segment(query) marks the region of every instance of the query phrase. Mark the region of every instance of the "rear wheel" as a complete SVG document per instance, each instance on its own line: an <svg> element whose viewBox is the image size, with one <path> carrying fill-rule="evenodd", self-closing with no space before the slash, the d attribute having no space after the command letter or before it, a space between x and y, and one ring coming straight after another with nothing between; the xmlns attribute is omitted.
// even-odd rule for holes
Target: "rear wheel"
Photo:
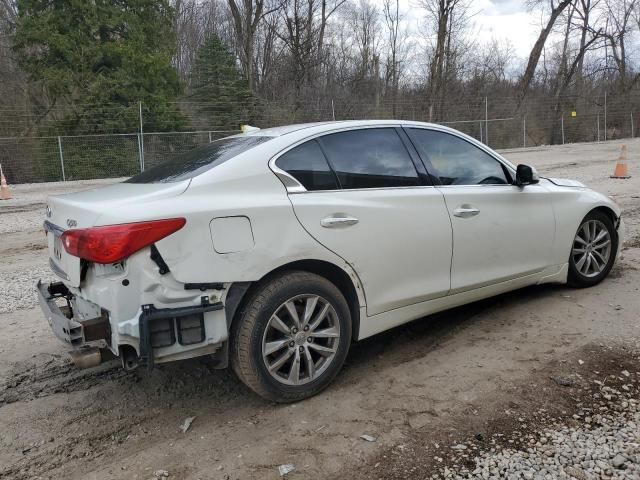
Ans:
<svg viewBox="0 0 640 480"><path fill-rule="evenodd" d="M582 221L576 233L573 241L569 264L569 284L578 287L587 287L595 285L604 279L610 271L614 263L618 245L617 233L610 217L599 211L592 211Z"/></svg>
<svg viewBox="0 0 640 480"><path fill-rule="evenodd" d="M328 386L341 368L346 357L351 339L351 320L348 306L344 297L334 284L322 277L306 272L288 272L269 279L253 293L236 320L232 329L232 365L239 378L255 392L267 399L278 402L291 402L312 396Z"/></svg>

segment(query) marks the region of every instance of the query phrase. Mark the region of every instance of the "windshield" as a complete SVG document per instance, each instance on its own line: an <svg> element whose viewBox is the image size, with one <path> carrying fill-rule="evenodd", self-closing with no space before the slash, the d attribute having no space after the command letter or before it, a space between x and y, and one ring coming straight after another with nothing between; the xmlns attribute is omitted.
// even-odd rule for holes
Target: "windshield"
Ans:
<svg viewBox="0 0 640 480"><path fill-rule="evenodd" d="M125 183L163 183L176 182L192 178L203 173L252 148L273 138L266 136L239 136L237 137L229 137L221 139L178 155L170 160L142 172L128 179Z"/></svg>

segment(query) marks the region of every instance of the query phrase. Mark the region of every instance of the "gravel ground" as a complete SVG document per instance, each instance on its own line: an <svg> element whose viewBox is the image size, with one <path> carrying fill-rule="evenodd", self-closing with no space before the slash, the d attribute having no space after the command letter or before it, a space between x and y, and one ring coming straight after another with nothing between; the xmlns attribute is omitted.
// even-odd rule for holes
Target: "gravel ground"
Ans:
<svg viewBox="0 0 640 480"><path fill-rule="evenodd" d="M506 388L527 393L507 402L499 401L492 405L493 412L483 421L472 420L429 434L423 431L381 454L373 468L365 471L358 478L398 479L415 478L436 480L501 479L551 480L560 479L595 480L640 479L640 368L638 342L634 340L608 348L602 344L586 346L569 357L553 362L529 378ZM472 416L480 414L474 410Z"/></svg>
<svg viewBox="0 0 640 480"><path fill-rule="evenodd" d="M0 298L2 298L2 302L0 302L0 313L8 313L23 309L27 309L35 307L38 303L35 286L38 280L44 280L53 279L52 273L46 264L25 268L9 269L0 271Z"/></svg>
<svg viewBox="0 0 640 480"><path fill-rule="evenodd" d="M0 235L4 235L13 233L34 231L38 230L42 230L44 215L44 206L43 208L31 209L26 209L15 208L14 211L8 212L2 212L2 221L0 224Z"/></svg>
<svg viewBox="0 0 640 480"><path fill-rule="evenodd" d="M491 479L505 478L512 479L543 480L574 478L579 480L594 479L640 479L640 413L638 409L637 376L625 370L617 379L625 383L619 389L610 387L596 380L599 391L592 394L594 408L574 414L573 419L578 426L568 426L555 421L555 427L527 434L525 438L518 438L526 444L522 449L492 447L490 451L474 459L475 467L472 471L468 468L453 469L446 467L430 478L461 479L470 479L474 478ZM537 410L538 420L548 423L549 419L544 410ZM452 447L454 451L465 452L471 447L466 444L459 444Z"/></svg>
<svg viewBox="0 0 640 480"><path fill-rule="evenodd" d="M55 182L43 184L24 184L11 186L13 198L0 202L0 314L36 307L37 303L35 288L36 281L52 279L52 274L48 266L45 235L42 227L47 196L74 192L109 184L122 179L107 179L101 180L66 182Z"/></svg>

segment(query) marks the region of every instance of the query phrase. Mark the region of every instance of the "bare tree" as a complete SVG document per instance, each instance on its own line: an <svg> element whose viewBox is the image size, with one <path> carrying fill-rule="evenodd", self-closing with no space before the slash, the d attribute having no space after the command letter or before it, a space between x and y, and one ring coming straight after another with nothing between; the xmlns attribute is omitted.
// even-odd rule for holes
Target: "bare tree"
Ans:
<svg viewBox="0 0 640 480"><path fill-rule="evenodd" d="M626 42L631 30L631 24L632 16L636 10L638 4L638 0L605 0L607 15L607 27L604 34L607 39L610 50L617 69L618 77L620 84L624 90L627 86L628 74L628 55Z"/></svg>
<svg viewBox="0 0 640 480"><path fill-rule="evenodd" d="M468 4L465 0L419 0L420 4L427 12L427 19L436 36L429 69L428 82L429 120L439 117L442 104L446 95L447 78L452 70L455 54L455 43L466 27Z"/></svg>
<svg viewBox="0 0 640 480"><path fill-rule="evenodd" d="M254 89L254 77L253 66L255 41L255 37L260 21L267 15L278 10L281 6L281 3L265 4L265 0L228 0L228 4L230 9L233 21L236 40L241 64L250 89Z"/></svg>
<svg viewBox="0 0 640 480"><path fill-rule="evenodd" d="M256 36L256 52L254 56L254 63L253 70L255 74L256 88L259 93L265 93L269 90L269 86L272 82L272 78L277 74L278 63L282 56L284 46L278 40L278 26L276 17L270 16L265 19L259 27Z"/></svg>
<svg viewBox="0 0 640 480"><path fill-rule="evenodd" d="M386 91L391 93L392 107L392 114L395 119L397 112L397 102L400 78L402 74L403 65L406 59L406 37L401 27L404 17L400 12L399 0L384 0L383 10L384 20L387 31L388 54L386 59L385 80L385 87Z"/></svg>
<svg viewBox="0 0 640 480"><path fill-rule="evenodd" d="M514 48L512 43L507 39L500 41L494 38L486 44L477 47L468 62L471 67L470 78L474 83L479 84L486 88L490 88L494 85L509 81L509 69L513 64L516 57Z"/></svg>
<svg viewBox="0 0 640 480"><path fill-rule="evenodd" d="M549 4L550 12L549 17L545 26L541 31L530 53L526 68L520 80L518 90L518 104L519 106L526 95L535 74L536 69L548 37L561 13L570 5L573 0L561 0L557 3L553 0L549 0ZM534 4L538 5L542 4L542 0L537 0Z"/></svg>
<svg viewBox="0 0 640 480"><path fill-rule="evenodd" d="M283 29L279 34L287 49L289 56L289 68L296 92L300 92L304 85L313 85L318 79L318 69L323 58L323 53L326 30L328 20L346 0L335 0L330 4L325 0L285 0L283 7L280 11L282 19Z"/></svg>
<svg viewBox="0 0 640 480"><path fill-rule="evenodd" d="M593 15L600 3L600 0L579 0L579 2L576 6L575 10L576 16L579 22L577 25L580 31L579 51L586 51L587 36L588 32L592 31L591 22L594 20ZM580 57L577 67L577 77L580 84L583 80L584 68L584 55Z"/></svg>
<svg viewBox="0 0 640 480"><path fill-rule="evenodd" d="M378 12L375 6L367 0L360 0L352 12L350 23L354 34L357 53L356 67L356 82L362 82L374 77L379 70L379 54L378 49L380 41L379 36L379 29Z"/></svg>
<svg viewBox="0 0 640 480"><path fill-rule="evenodd" d="M563 39L561 43L557 72L551 86L554 100L552 110L551 144L556 142L561 138L558 126L560 116L562 116L564 97L573 81L581 82L582 78L580 73L586 54L593 48L601 46L599 41L603 38L603 29L593 25L585 25L584 18L589 16L589 10L584 11L585 7L591 7L582 0L577 0L568 7L566 11ZM570 49L571 37L577 31L579 35L578 49ZM574 23L574 19L579 20Z"/></svg>

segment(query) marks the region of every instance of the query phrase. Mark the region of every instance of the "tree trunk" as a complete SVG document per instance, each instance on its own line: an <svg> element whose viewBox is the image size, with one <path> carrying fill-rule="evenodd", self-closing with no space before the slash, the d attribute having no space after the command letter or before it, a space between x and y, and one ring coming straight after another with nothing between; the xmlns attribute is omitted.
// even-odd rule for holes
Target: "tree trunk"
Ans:
<svg viewBox="0 0 640 480"><path fill-rule="evenodd" d="M260 20L262 19L263 13L264 0L255 0L255 7L254 0L242 0L242 12L239 8L235 0L228 0L228 4L231 12L234 26L236 41L240 49L240 61L244 72L248 87L252 91L254 91L253 59L254 53L255 34Z"/></svg>
<svg viewBox="0 0 640 480"><path fill-rule="evenodd" d="M449 18L450 13L449 6L449 0L440 0L439 5L437 35L436 47L430 69L429 88L429 120L433 122L435 116L439 116L438 107L441 88L442 87L446 45L448 36Z"/></svg>
<svg viewBox="0 0 640 480"><path fill-rule="evenodd" d="M546 26L541 32L532 49L529 58L524 74L519 83L519 87L518 106L520 106L524 98L533 79L537 65L548 37L552 30L557 19L564 9L570 4L572 0L561 0L556 7L553 8Z"/></svg>
<svg viewBox="0 0 640 480"><path fill-rule="evenodd" d="M581 0L583 21L581 29L581 34L579 48L580 53L585 49L587 30L589 29L589 20L591 5L591 0ZM579 83L581 84L583 80L583 72L584 56L581 56L579 63L577 66L577 75Z"/></svg>

